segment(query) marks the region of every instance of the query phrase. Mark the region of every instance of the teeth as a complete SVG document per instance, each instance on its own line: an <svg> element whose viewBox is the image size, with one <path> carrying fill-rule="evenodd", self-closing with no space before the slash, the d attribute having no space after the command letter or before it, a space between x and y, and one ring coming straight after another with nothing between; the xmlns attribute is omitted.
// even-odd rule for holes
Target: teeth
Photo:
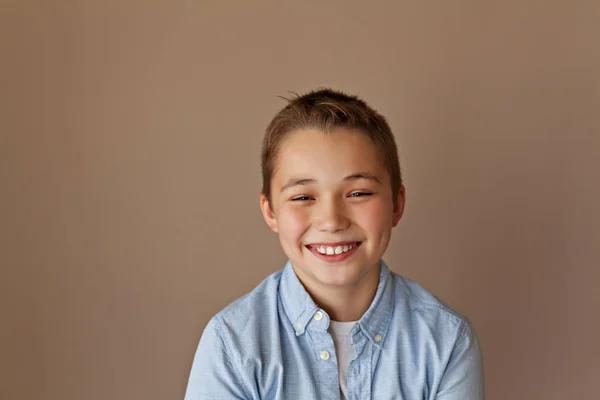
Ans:
<svg viewBox="0 0 600 400"><path fill-rule="evenodd" d="M343 252L346 252L354 248L355 246L356 248L356 244L351 244L353 245L344 246Z"/></svg>
<svg viewBox="0 0 600 400"><path fill-rule="evenodd" d="M356 247L356 243L351 245L343 245L345 246L340 245L335 247L322 245L314 248L320 253L326 255L338 255L348 251Z"/></svg>

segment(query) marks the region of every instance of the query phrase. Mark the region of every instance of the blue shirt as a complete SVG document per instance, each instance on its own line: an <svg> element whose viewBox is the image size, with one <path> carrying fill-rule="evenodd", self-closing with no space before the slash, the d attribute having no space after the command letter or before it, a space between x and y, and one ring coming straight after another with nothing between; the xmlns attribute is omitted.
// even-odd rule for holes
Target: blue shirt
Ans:
<svg viewBox="0 0 600 400"><path fill-rule="evenodd" d="M340 399L338 369L334 343L328 331L330 318L310 297L288 262L285 267L269 276L252 291L231 304L211 319L204 331L193 360L185 400L214 399L318 399L323 400ZM348 400L388 400L480 400L484 398L481 354L475 333L468 320L452 310L419 285L390 271L382 260L380 267L380 276L376 294L370 306L349 334L356 356L350 361L347 378Z"/></svg>

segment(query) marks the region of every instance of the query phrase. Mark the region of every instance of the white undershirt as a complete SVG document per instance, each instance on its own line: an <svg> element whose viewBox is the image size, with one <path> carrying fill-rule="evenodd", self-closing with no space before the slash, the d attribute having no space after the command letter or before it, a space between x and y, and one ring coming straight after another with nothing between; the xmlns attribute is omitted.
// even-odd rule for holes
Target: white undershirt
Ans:
<svg viewBox="0 0 600 400"><path fill-rule="evenodd" d="M350 360L354 358L355 354L355 350L351 344L348 336L357 321L347 322L340 322L331 320L330 322L329 331L333 339L338 362L339 380L341 400L345 400L347 397L347 372Z"/></svg>

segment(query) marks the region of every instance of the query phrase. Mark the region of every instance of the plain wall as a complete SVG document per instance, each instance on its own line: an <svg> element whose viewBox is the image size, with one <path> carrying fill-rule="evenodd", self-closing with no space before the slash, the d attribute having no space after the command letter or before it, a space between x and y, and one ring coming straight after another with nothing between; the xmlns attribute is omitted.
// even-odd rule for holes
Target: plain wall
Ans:
<svg viewBox="0 0 600 400"><path fill-rule="evenodd" d="M286 263L277 239L263 223L258 206L260 186L259 152L262 134L271 117L285 103L277 97L326 85L360 95L388 118L397 138L407 189L407 209L384 258L393 270L420 283L473 321L483 347L487 400L578 399L597 397L600 372L600 189L600 1L392 1L388 2L96 1L13 1L0 4L0 399L177 399L183 396L194 351L207 319Z"/></svg>

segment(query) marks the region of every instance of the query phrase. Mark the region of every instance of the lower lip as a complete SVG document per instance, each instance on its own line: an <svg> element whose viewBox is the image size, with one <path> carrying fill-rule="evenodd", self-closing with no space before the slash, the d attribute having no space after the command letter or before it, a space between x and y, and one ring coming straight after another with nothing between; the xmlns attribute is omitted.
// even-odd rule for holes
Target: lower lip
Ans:
<svg viewBox="0 0 600 400"><path fill-rule="evenodd" d="M363 243L359 243L359 244L355 246L351 249L349 251L331 255L323 254L318 251L314 248L306 246L306 248L313 254L318 258L328 262L339 262L347 259L352 256L355 252L361 245Z"/></svg>

